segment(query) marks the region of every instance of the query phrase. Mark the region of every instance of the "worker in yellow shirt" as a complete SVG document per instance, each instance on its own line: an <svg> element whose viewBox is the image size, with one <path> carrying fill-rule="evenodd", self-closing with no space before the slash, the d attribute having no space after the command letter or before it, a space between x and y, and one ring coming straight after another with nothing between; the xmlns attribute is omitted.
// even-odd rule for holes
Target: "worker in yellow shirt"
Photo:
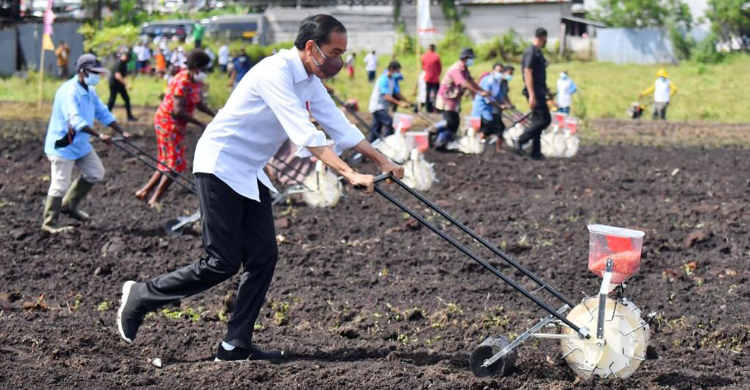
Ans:
<svg viewBox="0 0 750 390"><path fill-rule="evenodd" d="M654 84L642 92L639 97L643 97L652 93L654 94L654 104L652 117L655 121L657 119L666 120L666 112L670 102L670 98L677 92L677 88L675 84L671 82L665 69L659 69L656 74L657 78Z"/></svg>

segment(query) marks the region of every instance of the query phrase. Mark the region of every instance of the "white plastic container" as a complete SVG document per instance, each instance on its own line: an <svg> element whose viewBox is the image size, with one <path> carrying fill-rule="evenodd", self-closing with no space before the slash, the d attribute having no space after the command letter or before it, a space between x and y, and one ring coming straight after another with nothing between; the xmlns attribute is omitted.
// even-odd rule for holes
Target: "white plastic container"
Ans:
<svg viewBox="0 0 750 390"><path fill-rule="evenodd" d="M588 269L602 278L605 269L607 260L612 259L614 263L611 284L620 284L634 274L639 271L642 249L642 244L645 233L641 231L622 228L605 225L588 225L590 235Z"/></svg>

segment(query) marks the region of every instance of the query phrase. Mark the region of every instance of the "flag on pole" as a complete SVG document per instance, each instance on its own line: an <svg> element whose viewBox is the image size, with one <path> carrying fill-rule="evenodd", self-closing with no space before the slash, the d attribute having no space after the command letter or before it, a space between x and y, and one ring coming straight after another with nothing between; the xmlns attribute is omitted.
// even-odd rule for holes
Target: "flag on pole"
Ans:
<svg viewBox="0 0 750 390"><path fill-rule="evenodd" d="M52 10L53 2L55 0L48 0L48 4L44 14L44 25L42 45L43 50L49 50L54 51L55 49L54 45L52 41L51 36L53 33L53 29L52 25L54 21L55 16Z"/></svg>
<svg viewBox="0 0 750 390"><path fill-rule="evenodd" d="M418 16L418 25L417 27L418 35L423 37L432 36L436 31L433 26L430 13L430 0L418 0L417 8Z"/></svg>

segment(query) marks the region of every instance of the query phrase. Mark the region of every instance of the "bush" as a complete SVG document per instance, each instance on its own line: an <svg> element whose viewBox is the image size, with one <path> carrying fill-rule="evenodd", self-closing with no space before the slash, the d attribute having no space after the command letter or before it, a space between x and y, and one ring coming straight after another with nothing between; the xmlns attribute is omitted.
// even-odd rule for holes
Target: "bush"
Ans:
<svg viewBox="0 0 750 390"><path fill-rule="evenodd" d="M117 27L113 27L98 29L89 24L85 24L77 31L84 36L84 50L87 51L93 50L99 57L106 57L115 53L121 45L131 46L137 41L139 34L139 28L132 25L124 25Z"/></svg>
<svg viewBox="0 0 750 390"><path fill-rule="evenodd" d="M698 43L695 48L693 57L697 62L705 64L713 64L721 62L725 58L725 54L720 52L716 48L716 43L720 40L717 34L710 34Z"/></svg>
<svg viewBox="0 0 750 390"><path fill-rule="evenodd" d="M396 41L394 45L394 50L395 54L399 55L412 54L415 52L415 37L406 34L405 27L403 23L398 26L396 36Z"/></svg>
<svg viewBox="0 0 750 390"><path fill-rule="evenodd" d="M466 47L472 47L473 43L467 35L463 33L464 28L462 23L458 22L454 22L446 32L442 40L437 44L439 51L449 51Z"/></svg>
<svg viewBox="0 0 750 390"><path fill-rule="evenodd" d="M477 56L483 60L491 60L499 57L505 62L518 61L525 48L526 42L512 29L502 35L494 38L489 42L482 44L477 47Z"/></svg>
<svg viewBox="0 0 750 390"><path fill-rule="evenodd" d="M679 60L690 60L692 52L696 45L696 43L694 39L682 30L675 27L671 27L669 32L670 36L676 55Z"/></svg>

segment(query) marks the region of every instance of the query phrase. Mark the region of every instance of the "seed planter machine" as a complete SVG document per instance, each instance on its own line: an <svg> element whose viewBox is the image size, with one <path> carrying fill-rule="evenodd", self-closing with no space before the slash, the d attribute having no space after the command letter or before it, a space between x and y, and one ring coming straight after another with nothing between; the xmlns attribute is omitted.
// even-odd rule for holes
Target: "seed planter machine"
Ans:
<svg viewBox="0 0 750 390"><path fill-rule="evenodd" d="M488 337L470 354L470 368L477 377L506 374L511 371L517 358L517 347L530 338L557 340L561 347L561 357L577 375L586 378L591 376L627 378L635 372L646 358L646 352L650 339L649 325L641 316L641 311L625 297L625 280L639 270L643 232L602 225L590 225L589 269L603 278L598 294L585 298L577 303L568 298L453 217L421 194L390 174L376 176L375 191L383 197L519 292L536 305L545 310L549 314L513 340L500 336ZM530 291L474 253L468 248L394 197L378 184L389 179L428 207L436 212L538 285L536 290ZM540 292L545 292L560 302L554 306L539 296Z"/></svg>

